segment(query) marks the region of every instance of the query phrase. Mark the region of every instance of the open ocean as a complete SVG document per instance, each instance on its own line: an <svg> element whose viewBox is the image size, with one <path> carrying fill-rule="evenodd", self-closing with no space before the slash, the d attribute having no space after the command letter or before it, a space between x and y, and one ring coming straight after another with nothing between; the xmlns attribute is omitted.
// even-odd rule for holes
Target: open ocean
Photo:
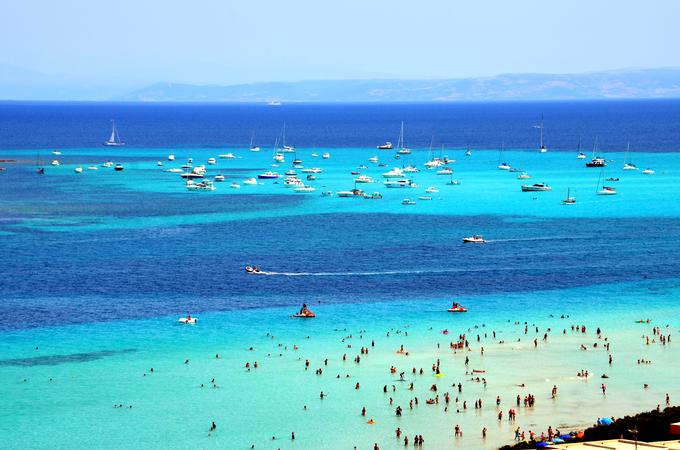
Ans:
<svg viewBox="0 0 680 450"><path fill-rule="evenodd" d="M423 434L433 449L450 445L453 425L460 422L468 435L456 448L494 448L512 440L514 424L496 424L494 411L460 414L423 403L430 381L419 384L423 412L396 420L382 393L400 341L385 332L408 329L413 364L427 368L440 357L452 382L465 379L462 361L444 351L451 339L439 333L447 327L454 336L480 324L521 339L515 321L562 329L573 322L599 326L614 340L617 367L607 367L605 355L578 351L579 337L568 335L540 355L518 344L523 360L498 343L488 342L485 362L492 388L474 393L491 406L498 391L511 400L518 379L530 381L542 395L559 379L565 403L540 402L535 411L519 416L517 425L543 431L548 425L585 426L602 414L619 415L655 407L666 391L680 399L680 387L672 374L680 368L680 354L671 346L643 346L638 339L654 325L676 334L680 321L680 101L579 102L409 105L223 105L0 103L0 160L0 192L0 383L2 448L242 448L351 449L404 447L392 437L397 426ZM321 167L312 194L301 194L272 181L231 190L230 184L269 170L287 171L295 155L308 167ZM208 165L208 175L224 174L215 192L188 192L178 174L162 171L193 158L195 166L228 151L239 157ZM346 348L348 336L377 341L370 365L340 368L343 379L334 378L341 354L358 352ZM589 159L597 136L599 153L610 161L601 176L615 178L616 196L595 196L600 171L576 158L579 138ZM380 173L407 163L419 166L416 189L385 189ZM354 188L352 170L371 176L377 183L357 186L383 195L381 201L321 196L321 192ZM589 367L597 375L608 370L611 393L604 401L598 392L599 378L585 394L582 381L565 376ZM432 141L433 153L450 156L458 186L446 185L449 178L425 169ZM274 143L286 123L286 143L298 147L279 167L272 167ZM386 140L397 142L401 120L411 155L394 160L394 152L375 149ZM322 378L302 369L302 361L310 358L315 369L326 356L333 361ZM319 317L304 323L288 317L305 301ZM421 196L428 185L440 189L431 200L405 207L401 199ZM501 160L532 175L526 182L496 168ZM113 119L126 147L104 147ZM547 181L552 192L522 193L519 185ZM202 318L195 328L176 325L177 318L189 312ZM465 316L444 312L454 298L471 309ZM547 153L539 154L537 124L543 115ZM490 241L484 245L463 245L462 237L478 233ZM370 428L357 413L365 403L378 423ZM622 171L627 142L638 171ZM254 263L272 274L248 277L242 268ZM99 166L107 160L126 166L121 173ZM644 356L656 362L642 371L633 361ZM258 372L244 371L244 361L260 360ZM220 389L197 387L214 377L222 383ZM574 206L560 204L568 191L578 199ZM354 381L361 380L366 398L358 399ZM247 151L253 132L260 152ZM206 434L212 419L218 423L218 433ZM489 427L489 439L480 440L481 426ZM332 393L319 405L319 390ZM386 168L367 162L376 155ZM651 383L649 392L639 392L643 381ZM46 167L44 176L36 174L36 164ZM651 317L652 326L633 323ZM135 405L123 411L112 404Z"/></svg>

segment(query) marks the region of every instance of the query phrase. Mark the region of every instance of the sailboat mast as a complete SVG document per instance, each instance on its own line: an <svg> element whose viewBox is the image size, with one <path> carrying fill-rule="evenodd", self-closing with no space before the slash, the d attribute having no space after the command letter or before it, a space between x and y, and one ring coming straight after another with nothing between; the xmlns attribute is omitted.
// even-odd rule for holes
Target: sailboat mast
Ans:
<svg viewBox="0 0 680 450"><path fill-rule="evenodd" d="M543 149L543 120L544 122L543 113L541 117L540 128L540 145L539 149Z"/></svg>

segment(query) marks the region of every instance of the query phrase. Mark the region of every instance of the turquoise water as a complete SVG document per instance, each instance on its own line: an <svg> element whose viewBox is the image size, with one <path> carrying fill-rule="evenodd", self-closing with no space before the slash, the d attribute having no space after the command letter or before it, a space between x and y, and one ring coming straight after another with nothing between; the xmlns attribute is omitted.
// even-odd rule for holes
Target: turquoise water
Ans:
<svg viewBox="0 0 680 450"><path fill-rule="evenodd" d="M0 391L5 403L0 419L7 448L251 448L335 449L340 448L402 448L393 436L397 425L410 437L422 433L429 447L494 448L512 440L514 426L536 431L584 427L604 415L620 415L663 405L664 393L680 398L674 375L680 363L675 343L646 345L642 338L654 325L675 336L678 326L680 223L678 153L632 152L630 157L640 168L653 167L654 175L622 171L624 153L608 151L604 177L618 177L616 197L595 196L600 170L586 168L574 151L539 153L529 149L506 150L501 159L530 173L532 180L516 180L516 173L498 170L498 150L476 150L467 158L463 148L445 148L459 186L446 185L450 178L424 169L429 149L417 149L405 160L395 160L392 153L363 147L307 148L296 151L305 167L319 167L314 194L298 194L270 180L233 190L228 185L270 169L285 172L294 156L286 153L287 164L272 168L272 150L184 148L64 149L59 167L47 166L45 176L34 174L36 153L49 162L51 149L3 151L3 156L18 159L0 178L0 237L4 247L1 314L11 319L0 324ZM229 150L241 158L219 160L207 172L226 176L215 192L188 192L178 174L163 172L193 157L196 165ZM404 164L417 164L422 171L412 176L418 189L384 189L381 173ZM321 192L353 189L353 169L372 177L377 183L357 186L383 195L381 201L321 196ZM471 369L486 370L487 387L469 381L462 352L449 351L448 343L469 329ZM505 417L516 394L534 393L538 401L533 409L518 408L518 423L498 422L494 399L500 394ZM306 301L318 315L314 320L300 321L288 317ZM612 343L613 366L593 332L599 326ZM417 199L430 185L440 189L431 200L402 206L403 198ZM522 193L521 183L548 182L552 192ZM465 246L460 239L474 233L482 233L490 242L483 246ZM125 164L124 172L86 169L109 160ZM243 266L254 263L273 273L268 276L245 276ZM388 370L394 365L416 384L413 393ZM178 326L177 318L189 312L201 317L197 326ZM455 298L471 310L455 316L444 311ZM440 405L426 405L433 382L439 387ZM376 343L357 365L352 360L371 340ZM444 377L434 377L429 367L439 358ZM569 331L571 324L586 324L586 336ZM608 374L606 397L599 391L602 373ZM578 204L562 206L568 188ZM587 381L574 376L584 368L595 375ZM456 406L453 383L464 383ZM549 342L532 345L550 327ZM444 412L443 393L452 392L452 402ZM452 437L456 423L466 432L463 438ZM421 402L411 411L407 402L416 395ZM550 399L550 387L559 385L558 399ZM394 384L398 390L384 395L381 387ZM540 327L524 335L523 322ZM425 375L411 375L411 367L424 368ZM256 361L260 367L247 371L244 363ZM395 406L405 408L403 417L394 417ZM485 407L474 410L475 399L482 398ZM490 430L486 441L480 439L483 426ZM648 365L635 364L640 357L654 361ZM387 168L368 162L375 155ZM395 353L403 343L410 356ZM578 349L598 341L598 348ZM207 432L213 420L218 431Z"/></svg>

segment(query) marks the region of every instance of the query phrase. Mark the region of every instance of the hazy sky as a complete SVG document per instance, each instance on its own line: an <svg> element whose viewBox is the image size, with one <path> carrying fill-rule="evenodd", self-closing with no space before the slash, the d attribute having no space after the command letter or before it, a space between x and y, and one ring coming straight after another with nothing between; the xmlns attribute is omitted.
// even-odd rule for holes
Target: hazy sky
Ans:
<svg viewBox="0 0 680 450"><path fill-rule="evenodd" d="M254 81L361 78L451 78L517 72L579 72L615 68L680 66L680 25L680 1L570 0L425 1L375 0L249 0L237 1L118 0L106 2L100 0L4 1L0 16L0 63L48 73L105 83L119 83L164 81L225 84Z"/></svg>

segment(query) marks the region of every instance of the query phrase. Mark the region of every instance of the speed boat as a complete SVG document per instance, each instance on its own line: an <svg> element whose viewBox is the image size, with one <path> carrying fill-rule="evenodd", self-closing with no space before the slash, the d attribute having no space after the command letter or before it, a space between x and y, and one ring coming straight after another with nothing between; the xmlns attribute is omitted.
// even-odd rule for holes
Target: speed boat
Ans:
<svg viewBox="0 0 680 450"><path fill-rule="evenodd" d="M536 183L532 185L522 185L521 188L522 192L532 192L547 191L551 191L552 189L550 186L544 183Z"/></svg>
<svg viewBox="0 0 680 450"><path fill-rule="evenodd" d="M303 186L295 188L294 191L300 193L310 193L315 192L316 189L314 187L310 186L304 186L303 184Z"/></svg>
<svg viewBox="0 0 680 450"><path fill-rule="evenodd" d="M645 174L653 174L656 172L653 169L649 168L648 168L644 170L640 173Z"/></svg>
<svg viewBox="0 0 680 450"><path fill-rule="evenodd" d="M75 174L76 173L82 173L83 171L82 167L79 166L74 169Z"/></svg>
<svg viewBox="0 0 680 450"><path fill-rule="evenodd" d="M427 187L429 188L425 189L425 192L430 193L437 193L440 191L435 187Z"/></svg>
<svg viewBox="0 0 680 450"><path fill-rule="evenodd" d="M52 151L52 155L53 154L58 156L62 154L61 151L57 150L53 150L55 151Z"/></svg>
<svg viewBox="0 0 680 450"><path fill-rule="evenodd" d="M232 153L227 153L226 154L222 154L218 155L220 157L218 158L227 159L233 159L237 157Z"/></svg>
<svg viewBox="0 0 680 450"><path fill-rule="evenodd" d="M117 171L122 171L124 168L125 167L121 164L117 164L114 166L114 170Z"/></svg>
<svg viewBox="0 0 680 450"><path fill-rule="evenodd" d="M88 170L98 170L98 167L95 165L90 165L92 166L88 166Z"/></svg>
<svg viewBox="0 0 680 450"><path fill-rule="evenodd" d="M486 242L483 237L484 236L478 235L474 235L469 237L464 237L463 240L464 243L484 243Z"/></svg>
<svg viewBox="0 0 680 450"><path fill-rule="evenodd" d="M446 310L449 312L453 312L458 313L463 312L467 312L468 310L457 302L453 302L452 306L448 309Z"/></svg>
<svg viewBox="0 0 680 450"><path fill-rule="evenodd" d="M254 266L245 266L245 272L249 274L257 274L262 273L259 267L252 265Z"/></svg>
<svg viewBox="0 0 680 450"><path fill-rule="evenodd" d="M217 182L223 182L225 179L224 175L219 174L215 176L214 179Z"/></svg>
<svg viewBox="0 0 680 450"><path fill-rule="evenodd" d="M197 324L198 320L198 318L196 317L191 317L191 315L187 315L186 317L182 317L178 319L178 322L184 324L194 325Z"/></svg>
<svg viewBox="0 0 680 450"><path fill-rule="evenodd" d="M214 157L210 157L207 161L207 164L212 165L216 164L216 159Z"/></svg>
<svg viewBox="0 0 680 450"><path fill-rule="evenodd" d="M416 202L407 198L403 200L402 200L401 204L404 205L415 205L416 203Z"/></svg>
<svg viewBox="0 0 680 450"><path fill-rule="evenodd" d="M329 154L331 153L323 153L322 156L323 159L329 159L331 155Z"/></svg>
<svg viewBox="0 0 680 450"><path fill-rule="evenodd" d="M496 167L500 170L510 170L511 168L512 167L508 164L504 162L500 164Z"/></svg>
<svg viewBox="0 0 680 450"><path fill-rule="evenodd" d="M379 145L378 144L377 149L384 150L390 150L393 148L393 144L389 141L388 141L384 143L386 144Z"/></svg>

